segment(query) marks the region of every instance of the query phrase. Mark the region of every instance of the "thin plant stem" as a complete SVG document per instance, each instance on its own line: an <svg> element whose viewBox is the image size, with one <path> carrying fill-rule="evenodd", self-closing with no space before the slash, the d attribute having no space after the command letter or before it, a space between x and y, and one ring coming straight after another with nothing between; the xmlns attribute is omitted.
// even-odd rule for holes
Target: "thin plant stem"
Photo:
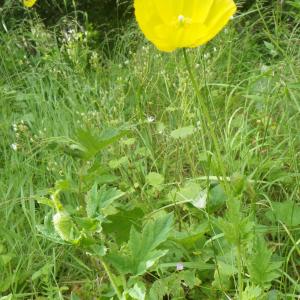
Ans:
<svg viewBox="0 0 300 300"><path fill-rule="evenodd" d="M223 178L227 178L226 173L225 166L224 166L218 141L214 130L212 121L210 117L209 112L204 102L201 98L200 90L198 85L191 67L191 65L185 48L183 48L183 50L184 58L187 70L197 98L201 111L206 122L206 125L210 135L212 138L213 144L216 151L217 157L221 170ZM227 189L227 183L225 179L224 184L226 191Z"/></svg>
<svg viewBox="0 0 300 300"><path fill-rule="evenodd" d="M239 244L237 246L237 255L238 273L238 289L239 299L242 299L243 289L243 278L242 274L243 270L242 257L240 241Z"/></svg>
<svg viewBox="0 0 300 300"><path fill-rule="evenodd" d="M206 106L204 99L202 99L199 86L198 85L188 57L187 52L185 48L183 48L184 59L189 75L192 84L199 104L200 105L201 113L203 114L203 118L206 122L206 126L211 137L214 148L215 149L219 165L221 170L225 191L229 192L228 181L227 182L226 170L222 158L220 147L218 141L209 112ZM238 258L237 256L238 264L238 291L240 299L242 295L243 289L243 280L242 273L243 269L242 258L241 247L240 242L237 246ZM208 218L209 224L210 222L210 218Z"/></svg>
<svg viewBox="0 0 300 300"><path fill-rule="evenodd" d="M101 263L106 273L107 274L111 284L116 293L119 300L123 299L122 298L122 294L117 285L115 282L114 276L111 271L108 265L105 261L105 260L101 259L103 260L100 260Z"/></svg>

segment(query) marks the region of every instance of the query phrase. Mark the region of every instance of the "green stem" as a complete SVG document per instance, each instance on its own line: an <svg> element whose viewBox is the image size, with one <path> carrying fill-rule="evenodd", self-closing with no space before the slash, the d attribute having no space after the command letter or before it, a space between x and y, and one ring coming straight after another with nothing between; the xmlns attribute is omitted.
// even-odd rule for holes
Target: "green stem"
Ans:
<svg viewBox="0 0 300 300"><path fill-rule="evenodd" d="M104 260L103 258L101 261L101 263L104 269L108 276L112 286L116 293L119 300L123 299L122 298L122 294L117 285L115 282L114 276L111 271L108 265Z"/></svg>
<svg viewBox="0 0 300 300"><path fill-rule="evenodd" d="M242 275L243 271L242 258L241 247L240 242L237 246L237 255L238 273L238 287L239 299L242 299L243 289L243 277Z"/></svg>
<svg viewBox="0 0 300 300"><path fill-rule="evenodd" d="M223 178L227 178L226 176L226 172L225 167L223 163L221 152L217 138L209 112L204 102L202 101L199 87L196 80L193 72L191 66L187 53L186 49L184 47L183 49L183 53L185 62L189 75L192 84L202 113L206 122L206 125L210 135L212 138L213 144L216 151L217 157L221 170ZM225 179L224 184L226 191L227 189L227 183Z"/></svg>
<svg viewBox="0 0 300 300"><path fill-rule="evenodd" d="M217 157L221 171L222 177L218 177L219 181L223 180L225 191L229 192L228 180L226 174L226 170L224 165L220 148L218 141L210 115L205 103L202 98L199 87L196 80L193 72L191 66L187 53L186 49L183 49L183 52L186 66L195 92L197 97L201 112L206 122L206 126L210 135L212 139L213 145L216 152ZM241 247L240 243L237 247L238 257L237 256L238 264L238 289L239 297L241 300L243 289L243 278L242 274L243 270L242 259ZM208 220L210 224L210 219L208 219Z"/></svg>

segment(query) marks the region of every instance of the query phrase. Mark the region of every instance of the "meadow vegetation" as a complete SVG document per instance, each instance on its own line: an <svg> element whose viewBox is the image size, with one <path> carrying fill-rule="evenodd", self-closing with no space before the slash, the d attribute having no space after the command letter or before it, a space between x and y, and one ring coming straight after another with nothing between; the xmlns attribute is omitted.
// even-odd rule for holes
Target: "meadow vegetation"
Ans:
<svg viewBox="0 0 300 300"><path fill-rule="evenodd" d="M0 42L0 299L125 299L149 300L170 299L269 299L299 299L300 291L300 133L300 6L298 0L274 1L266 5L258 1L246 11L239 11L227 27L213 41L196 49L188 49L186 53L200 90L198 96L191 81L182 49L170 54L160 52L145 39L132 18L127 18L115 29L108 32L94 27L79 9L47 26L35 8L26 9L18 5L1 9ZM201 100L209 112L209 119L203 117ZM211 135L216 135L217 145Z"/></svg>

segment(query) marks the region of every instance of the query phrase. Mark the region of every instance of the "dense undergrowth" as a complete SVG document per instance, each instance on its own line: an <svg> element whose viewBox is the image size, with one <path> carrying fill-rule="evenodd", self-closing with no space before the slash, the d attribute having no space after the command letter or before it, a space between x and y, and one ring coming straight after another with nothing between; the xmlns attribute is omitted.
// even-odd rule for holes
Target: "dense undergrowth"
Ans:
<svg viewBox="0 0 300 300"><path fill-rule="evenodd" d="M287 1L285 8L276 4L264 8L259 2L248 11L238 14L226 29L215 39L204 47L187 51L200 88L201 99L197 99L186 68L183 53L163 54L146 42L132 20L114 34L112 44L109 35L100 44L97 33L71 17L53 27L46 27L34 11L26 12L26 17L8 25L2 22L0 37L0 264L0 299L126 299L298 299L300 294L299 269L300 257L299 155L300 143L300 63L299 2ZM205 122L198 101L204 101L209 110L219 145L212 143L211 132Z"/></svg>

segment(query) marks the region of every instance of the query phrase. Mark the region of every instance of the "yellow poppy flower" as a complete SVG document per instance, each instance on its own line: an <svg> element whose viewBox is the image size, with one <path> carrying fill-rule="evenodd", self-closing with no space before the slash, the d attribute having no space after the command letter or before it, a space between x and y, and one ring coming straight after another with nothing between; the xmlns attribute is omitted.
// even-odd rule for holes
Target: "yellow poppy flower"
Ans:
<svg viewBox="0 0 300 300"><path fill-rule="evenodd" d="M188 48L197 47L207 42L217 35L226 24L236 11L236 6L233 0L134 0L135 13L138 24L148 40L149 40L160 50L170 52L178 48Z"/></svg>
<svg viewBox="0 0 300 300"><path fill-rule="evenodd" d="M33 6L36 2L38 0L23 0L23 4L25 7L29 7L29 8Z"/></svg>

